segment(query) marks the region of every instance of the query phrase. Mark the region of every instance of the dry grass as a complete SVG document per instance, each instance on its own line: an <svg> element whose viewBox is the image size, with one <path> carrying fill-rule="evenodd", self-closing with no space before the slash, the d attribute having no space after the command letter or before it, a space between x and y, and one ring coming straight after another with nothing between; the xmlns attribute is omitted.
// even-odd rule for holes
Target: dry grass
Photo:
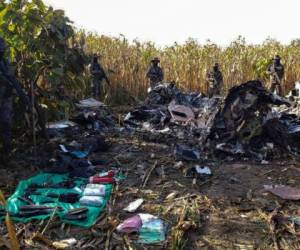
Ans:
<svg viewBox="0 0 300 250"><path fill-rule="evenodd" d="M299 65L300 57L300 41L296 40L287 45L283 45L276 41L271 39L267 40L261 45L248 45L243 38L240 38L230 44L230 46L223 48L210 42L204 45L200 45L196 41L191 39L182 45L175 44L171 46L163 48L158 48L151 42L145 43L141 43L137 41L130 43L125 37L113 38L91 34L84 35L79 32L79 36L86 41L85 51L89 54L96 52L102 54L102 64L108 71L109 76L112 81L112 88L109 100L116 102L123 103L130 101L129 96L141 98L145 96L148 85L145 75L150 61L152 57L157 56L161 57L161 64L165 73L165 80L170 82L174 80L181 89L189 91L198 91L207 92L207 87L205 77L207 72L215 62L219 62L224 76L224 91L239 83L252 79L259 78L265 81L269 80L264 71L275 54L281 55L283 63L286 69L284 88L286 92L292 87L293 83L299 79L300 75L300 69Z"/></svg>

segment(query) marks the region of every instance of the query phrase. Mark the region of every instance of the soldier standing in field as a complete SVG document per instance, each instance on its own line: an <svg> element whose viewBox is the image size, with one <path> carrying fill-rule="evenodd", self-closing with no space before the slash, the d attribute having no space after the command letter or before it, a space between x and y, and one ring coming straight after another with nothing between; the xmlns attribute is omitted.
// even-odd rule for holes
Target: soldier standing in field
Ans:
<svg viewBox="0 0 300 250"><path fill-rule="evenodd" d="M103 80L105 79L108 84L110 85L110 82L104 70L98 61L99 57L97 54L94 54L92 64L91 62L90 68L90 72L92 76L92 90L93 96L95 99L99 99L100 98L101 90L101 85Z"/></svg>
<svg viewBox="0 0 300 250"><path fill-rule="evenodd" d="M1 158L2 161L9 158L12 148L11 144L12 136L13 111L13 98L15 91L23 104L27 109L29 106L29 100L27 96L19 83L12 72L11 72L8 60L5 59L6 45L4 39L0 37L0 132L3 151Z"/></svg>
<svg viewBox="0 0 300 250"><path fill-rule="evenodd" d="M283 94L282 91L282 82L284 75L284 67L281 63L280 61L281 59L279 55L276 55L273 59L273 63L267 67L267 74L271 75L270 76L271 86L270 91L273 93L275 90L276 89L277 94L281 96Z"/></svg>
<svg viewBox="0 0 300 250"><path fill-rule="evenodd" d="M206 79L208 84L208 94L209 98L213 97L215 95L220 95L220 92L221 86L223 83L223 76L221 70L220 72L219 64L217 63L214 64L212 71L209 72Z"/></svg>
<svg viewBox="0 0 300 250"><path fill-rule="evenodd" d="M151 66L148 71L146 75L147 78L149 79L151 88L153 88L158 85L158 83L162 82L164 78L164 74L162 68L159 66L160 60L158 57L156 57L152 60L151 61Z"/></svg>

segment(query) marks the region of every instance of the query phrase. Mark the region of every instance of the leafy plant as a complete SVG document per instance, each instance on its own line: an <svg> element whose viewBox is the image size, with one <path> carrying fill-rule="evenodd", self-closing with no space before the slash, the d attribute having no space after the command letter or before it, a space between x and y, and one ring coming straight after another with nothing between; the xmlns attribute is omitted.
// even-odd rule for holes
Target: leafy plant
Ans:
<svg viewBox="0 0 300 250"><path fill-rule="evenodd" d="M41 0L14 0L0 5L0 33L8 43L9 49L9 55L13 63L17 75L28 91L33 82L38 91L39 102L46 103L50 108L54 102L58 102L56 95L56 91L62 84L68 91L71 96L83 96L82 89L84 88L83 73L85 69L86 57L81 46L75 37L75 33L71 21L67 18L62 10L55 10L51 7L47 7Z"/></svg>

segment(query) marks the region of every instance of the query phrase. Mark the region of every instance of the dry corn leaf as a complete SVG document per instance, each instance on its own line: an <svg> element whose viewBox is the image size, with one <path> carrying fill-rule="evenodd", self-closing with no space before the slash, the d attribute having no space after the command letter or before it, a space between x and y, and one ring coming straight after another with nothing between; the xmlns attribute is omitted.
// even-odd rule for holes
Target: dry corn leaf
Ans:
<svg viewBox="0 0 300 250"><path fill-rule="evenodd" d="M168 195L167 196L165 199L165 200L169 200L169 201L174 199L178 194L178 193L179 192L175 191L173 192Z"/></svg>
<svg viewBox="0 0 300 250"><path fill-rule="evenodd" d="M11 248L11 250L19 250L20 248L19 243L17 238L15 229L13 224L8 213L7 214L5 218L5 222L7 229L10 240Z"/></svg>
<svg viewBox="0 0 300 250"><path fill-rule="evenodd" d="M196 226L195 222L191 221L184 221L178 225L178 229L183 230L181 231L186 231L190 229L195 229L197 228L197 224Z"/></svg>
<svg viewBox="0 0 300 250"><path fill-rule="evenodd" d="M1 190L0 191L0 205L5 206L6 205L6 201L4 196Z"/></svg>

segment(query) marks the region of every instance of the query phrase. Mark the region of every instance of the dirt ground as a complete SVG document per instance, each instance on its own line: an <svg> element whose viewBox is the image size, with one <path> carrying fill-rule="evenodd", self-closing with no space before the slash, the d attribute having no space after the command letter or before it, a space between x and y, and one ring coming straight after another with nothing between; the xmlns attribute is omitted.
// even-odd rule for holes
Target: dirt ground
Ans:
<svg viewBox="0 0 300 250"><path fill-rule="evenodd" d="M212 177L200 179L186 178L185 174L188 168L195 166L195 163L178 163L173 154L174 144L180 141L170 140L164 141L156 136L152 136L141 133L125 133L115 132L104 134L111 146L108 152L95 154L90 158L102 160L107 163L97 167L100 171L118 167L125 174L126 179L117 185L114 190L109 203L105 212L91 229L84 229L63 224L54 218L49 222L33 222L25 225L21 224L15 224L22 249L54 249L49 246L49 242L69 238L76 238L77 244L70 249L248 249L300 249L299 231L289 218L300 214L299 201L286 201L263 191L263 184L282 184L299 187L300 183L300 165L290 159L264 164L260 164L253 162L220 162L207 160L198 164L209 166L213 173ZM137 197L146 200L137 212L151 213L167 221L169 225L166 242L158 245L140 245L136 243L137 235L122 235L115 231L116 226L131 215L121 210ZM4 168L0 169L0 188L7 197L13 193L18 181L38 173L33 156L28 154L19 155L17 161ZM53 149L57 146L58 141L39 146L39 162L43 163L43 159L49 158ZM33 240L31 235L44 229L47 224L47 229L43 234L44 239ZM82 136L89 137L97 136L93 134L80 134L72 138L64 138L67 142L74 139L80 141ZM0 231L1 241L7 239L7 233L3 224ZM193 141L193 147L198 146Z"/></svg>

